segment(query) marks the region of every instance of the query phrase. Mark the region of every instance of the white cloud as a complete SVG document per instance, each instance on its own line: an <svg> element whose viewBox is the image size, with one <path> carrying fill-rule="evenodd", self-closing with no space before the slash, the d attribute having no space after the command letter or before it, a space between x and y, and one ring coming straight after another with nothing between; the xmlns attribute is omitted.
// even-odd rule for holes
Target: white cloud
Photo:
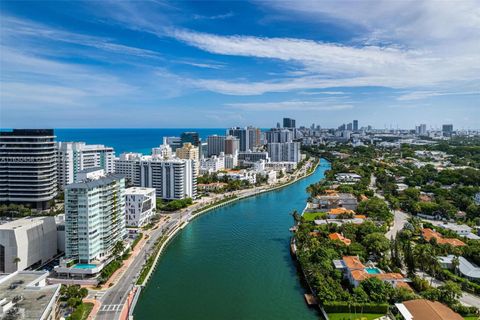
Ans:
<svg viewBox="0 0 480 320"><path fill-rule="evenodd" d="M402 101L419 100L437 96L456 95L476 95L480 96L480 90L476 91L470 91L450 92L428 91L415 91L403 94L398 97L397 96L397 100Z"/></svg>
<svg viewBox="0 0 480 320"><path fill-rule="evenodd" d="M224 14L215 15L211 16L200 15L196 14L192 17L196 20L223 20L234 16L234 13L231 11Z"/></svg>
<svg viewBox="0 0 480 320"><path fill-rule="evenodd" d="M351 104L333 104L326 101L303 101L290 101L268 102L237 103L225 104L228 106L251 111L335 111L348 109L352 109L354 106Z"/></svg>
<svg viewBox="0 0 480 320"><path fill-rule="evenodd" d="M441 52L403 49L393 46L386 47L376 46L355 47L302 39L282 38L268 38L248 36L224 36L177 29L170 32L173 37L190 45L215 54L273 59L302 66L310 75L264 82L229 81L219 80L199 80L199 86L214 91L229 94L260 94L272 91L274 92L316 88L370 86L382 86L394 88L405 88L421 86L440 86L453 81L478 81L480 77L480 51L467 51L460 55L448 56Z"/></svg>

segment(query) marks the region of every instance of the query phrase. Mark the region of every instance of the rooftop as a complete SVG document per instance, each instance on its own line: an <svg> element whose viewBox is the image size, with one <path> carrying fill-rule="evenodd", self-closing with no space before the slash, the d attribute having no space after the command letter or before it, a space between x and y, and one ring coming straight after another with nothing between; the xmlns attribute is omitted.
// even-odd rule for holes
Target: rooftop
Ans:
<svg viewBox="0 0 480 320"><path fill-rule="evenodd" d="M156 189L154 188L140 187L133 187L125 189L125 194L128 195L146 195L156 191Z"/></svg>
<svg viewBox="0 0 480 320"><path fill-rule="evenodd" d="M411 300L403 302L403 304L409 313L412 317L406 319L436 320L463 320L463 318L457 313L452 310L448 307L438 302L435 302L424 299L420 299L416 300Z"/></svg>
<svg viewBox="0 0 480 320"><path fill-rule="evenodd" d="M47 217L26 217L28 218L23 218L11 221L0 225L0 230L10 230L22 228L26 227L30 227L33 225L41 224L45 218L49 218Z"/></svg>
<svg viewBox="0 0 480 320"><path fill-rule="evenodd" d="M423 236L426 241L430 241L430 239L434 238L436 239L438 244L449 244L453 246L465 246L466 244L462 241L458 239L454 238L443 238L443 236L437 232L429 228L425 228L421 231Z"/></svg>
<svg viewBox="0 0 480 320"><path fill-rule="evenodd" d="M40 319L52 301L59 294L60 286L59 284L51 285L46 285L45 280L48 274L47 272L39 271L21 271L10 274L0 279L0 300L5 299L10 302L14 297L21 296L24 298L15 305L20 309L24 311L24 317L21 319L34 320Z"/></svg>

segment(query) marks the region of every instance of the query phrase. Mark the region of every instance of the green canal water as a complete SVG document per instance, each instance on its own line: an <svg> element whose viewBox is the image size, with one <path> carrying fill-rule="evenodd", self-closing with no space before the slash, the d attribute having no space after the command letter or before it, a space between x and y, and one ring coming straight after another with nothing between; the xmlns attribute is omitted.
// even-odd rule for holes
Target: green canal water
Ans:
<svg viewBox="0 0 480 320"><path fill-rule="evenodd" d="M151 279L141 295L134 312L135 319L198 320L239 319L319 319L318 313L306 306L303 296L304 291L297 275L297 271L289 253L290 228L293 223L291 212L295 210L302 211L306 203L307 194L305 190L308 185L323 178L325 170L329 168L328 162L323 160L313 175L282 189L239 201L231 205L217 209L194 220L175 237L166 249Z"/></svg>

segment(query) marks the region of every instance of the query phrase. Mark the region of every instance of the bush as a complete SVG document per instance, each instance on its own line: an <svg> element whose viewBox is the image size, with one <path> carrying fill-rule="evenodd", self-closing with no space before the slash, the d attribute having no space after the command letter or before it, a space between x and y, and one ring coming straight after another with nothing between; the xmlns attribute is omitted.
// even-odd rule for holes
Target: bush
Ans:
<svg viewBox="0 0 480 320"><path fill-rule="evenodd" d="M88 316L93 308L93 303L83 303L79 305L75 310L67 319L70 320L80 320L87 319Z"/></svg>
<svg viewBox="0 0 480 320"><path fill-rule="evenodd" d="M114 260L111 262L102 269L101 274L101 283L104 283L109 279L112 274L122 266L122 262L118 260Z"/></svg>
<svg viewBox="0 0 480 320"><path fill-rule="evenodd" d="M323 305L324 310L328 313L348 313L355 312L360 313L358 312L368 313L385 314L388 312L389 304L361 303L352 303L335 301L333 302L324 302Z"/></svg>

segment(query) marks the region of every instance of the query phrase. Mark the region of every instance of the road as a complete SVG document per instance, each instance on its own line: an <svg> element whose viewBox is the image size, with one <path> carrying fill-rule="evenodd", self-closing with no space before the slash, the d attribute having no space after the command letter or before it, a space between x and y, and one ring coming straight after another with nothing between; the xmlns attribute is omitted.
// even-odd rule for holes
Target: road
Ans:
<svg viewBox="0 0 480 320"><path fill-rule="evenodd" d="M480 308L480 297L466 292L461 291L463 292L463 296L459 298L460 303L467 306L473 306L479 308ZM444 284L445 283L441 281L432 277L426 273L421 271L417 271L416 274L417 275L422 278L428 281L434 287L438 287Z"/></svg>
<svg viewBox="0 0 480 320"><path fill-rule="evenodd" d="M100 309L95 318L101 320L118 320L129 294L134 286L144 263L151 252L157 239L161 237L167 230L171 230L190 220L193 216L193 212L201 207L219 200L225 196L234 194L239 198L247 197L263 191L270 187L262 186L230 193L214 195L200 199L193 205L180 211L168 214L169 219L158 225L158 228L149 233L149 239L124 273L117 281L114 286L105 290L90 290L88 298L93 298L98 299L101 303ZM297 179L306 175L308 169L313 163L309 161L298 171L291 175L287 175L283 178L278 180L278 183L286 183L290 177Z"/></svg>
<svg viewBox="0 0 480 320"><path fill-rule="evenodd" d="M394 239L399 231L403 229L403 228L407 222L410 216L410 215L400 210L393 210L394 217L393 226L389 229L385 235L387 239ZM371 176L369 188L373 191L375 196L386 201L383 195L382 195L377 192L376 181L376 177L373 173Z"/></svg>
<svg viewBox="0 0 480 320"><path fill-rule="evenodd" d="M118 319L129 293L132 289L147 257L147 253L151 251L155 242L164 232L164 230L171 229L180 219L180 215L173 216L161 226L150 233L149 239L139 253L135 258L117 283L106 291L100 298L101 304L100 310L97 314L96 319L105 320Z"/></svg>

